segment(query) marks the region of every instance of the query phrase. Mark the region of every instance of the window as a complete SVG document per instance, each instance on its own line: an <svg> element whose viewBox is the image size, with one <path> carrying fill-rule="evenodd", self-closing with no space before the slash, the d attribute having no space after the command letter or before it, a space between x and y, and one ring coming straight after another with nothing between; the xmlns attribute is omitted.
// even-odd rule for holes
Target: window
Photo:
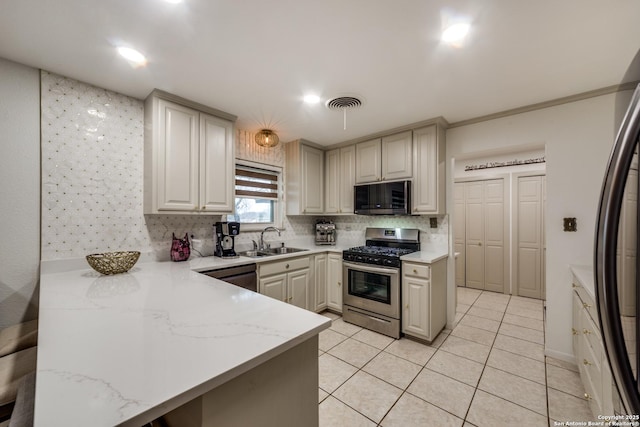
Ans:
<svg viewBox="0 0 640 427"><path fill-rule="evenodd" d="M251 230L251 224L255 225L254 229L260 229L269 225L280 226L280 206L279 201L281 168L259 165L242 162L236 164L235 179L235 211L237 220Z"/></svg>

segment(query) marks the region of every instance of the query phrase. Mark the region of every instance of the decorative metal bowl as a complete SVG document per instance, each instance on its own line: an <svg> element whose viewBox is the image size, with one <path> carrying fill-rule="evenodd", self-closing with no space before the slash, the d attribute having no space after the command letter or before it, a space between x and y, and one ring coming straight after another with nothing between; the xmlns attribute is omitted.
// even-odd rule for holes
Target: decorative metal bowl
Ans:
<svg viewBox="0 0 640 427"><path fill-rule="evenodd" d="M92 268L100 273L107 275L112 275L126 272L133 267L138 260L141 252L135 251L121 251L119 252L111 252L95 254L91 254L86 256L87 261Z"/></svg>

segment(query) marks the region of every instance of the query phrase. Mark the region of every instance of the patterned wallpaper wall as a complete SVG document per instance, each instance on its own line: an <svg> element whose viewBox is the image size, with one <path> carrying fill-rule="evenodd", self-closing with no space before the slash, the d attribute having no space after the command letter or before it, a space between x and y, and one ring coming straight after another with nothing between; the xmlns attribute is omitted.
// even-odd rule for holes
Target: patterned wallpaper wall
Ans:
<svg viewBox="0 0 640 427"><path fill-rule="evenodd" d="M81 258L90 253L120 250L136 250L155 253L157 260L168 260L172 232L181 237L187 232L204 241L204 256L213 254L213 224L222 218L215 216L167 215L142 215L143 187L143 102L139 100L51 73L41 71L42 185L42 260ZM439 229L430 229L428 217L371 217L355 216L328 217L337 223L338 239L360 244L364 242L364 231L367 226L420 228L423 242L446 244L448 232L447 216L438 217ZM267 150L252 143L254 133L238 130L236 136L236 158L284 167L285 160L283 144ZM313 239L315 217L285 217L283 221L285 230L280 238L270 234L270 240ZM237 245L248 247L252 240L258 240L260 232L246 232L237 237Z"/></svg>

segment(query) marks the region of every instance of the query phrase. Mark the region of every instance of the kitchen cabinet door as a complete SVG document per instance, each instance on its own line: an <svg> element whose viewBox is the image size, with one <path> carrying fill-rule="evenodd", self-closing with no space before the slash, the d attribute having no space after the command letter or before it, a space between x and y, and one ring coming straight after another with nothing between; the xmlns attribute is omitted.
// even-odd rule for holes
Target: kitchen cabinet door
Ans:
<svg viewBox="0 0 640 427"><path fill-rule="evenodd" d="M279 274L264 278L260 278L259 283L259 292L265 295L284 302L288 300L287 291L287 274Z"/></svg>
<svg viewBox="0 0 640 427"><path fill-rule="evenodd" d="M340 149L336 149L325 152L325 213L340 213L340 189L341 185L340 180Z"/></svg>
<svg viewBox="0 0 640 427"><path fill-rule="evenodd" d="M234 159L233 126L231 122L206 114L200 113L200 198L201 210L219 213L226 212L230 213L234 211L235 170Z"/></svg>
<svg viewBox="0 0 640 427"><path fill-rule="evenodd" d="M408 179L412 178L413 171L412 133L411 131L400 133L383 137L381 141L381 176L382 180L393 180Z"/></svg>
<svg viewBox="0 0 640 427"><path fill-rule="evenodd" d="M287 274L287 285L288 291L287 302L298 307L308 310L311 310L311 306L310 302L311 298L309 286L309 280L310 272L308 268L292 272Z"/></svg>
<svg viewBox="0 0 640 427"><path fill-rule="evenodd" d="M403 332L425 338L429 337L429 321L428 312L430 304L429 297L429 290L430 284L429 280L416 277L404 276L402 286L403 309L402 326Z"/></svg>
<svg viewBox="0 0 640 427"><path fill-rule="evenodd" d="M286 215L312 215L324 213L324 152L305 143L301 139L287 143L285 147L286 155Z"/></svg>
<svg viewBox="0 0 640 427"><path fill-rule="evenodd" d="M447 260L444 259L431 264L407 262L403 262L402 267L403 274L402 279L402 329L403 333L428 341L433 341L446 324L446 312Z"/></svg>
<svg viewBox="0 0 640 427"><path fill-rule="evenodd" d="M342 258L340 254L334 253L330 253L328 256L327 292L327 307L338 312L342 313L342 303L343 291L342 287L343 277Z"/></svg>
<svg viewBox="0 0 640 427"><path fill-rule="evenodd" d="M355 184L355 146L350 146L325 152L325 213L340 214L353 214L354 208L354 194L353 187Z"/></svg>
<svg viewBox="0 0 640 427"><path fill-rule="evenodd" d="M413 131L413 163L414 161L412 196L413 214L445 214L445 208L445 142L444 131L437 125L431 125Z"/></svg>
<svg viewBox="0 0 640 427"><path fill-rule="evenodd" d="M339 213L344 214L353 214L354 210L354 186L356 182L356 149L355 144L351 146L340 148L340 164L339 173L340 179L339 186L340 190L339 195Z"/></svg>
<svg viewBox="0 0 640 427"><path fill-rule="evenodd" d="M379 139L372 140L356 144L356 176L355 180L356 184L376 182L381 179L381 140Z"/></svg>
<svg viewBox="0 0 640 427"><path fill-rule="evenodd" d="M164 100L159 100L157 111L158 130L157 151L157 176L152 178L156 180L157 188L157 199L156 206L158 211L194 211L198 208L199 158L199 137L198 133L199 119L199 113L192 109Z"/></svg>
<svg viewBox="0 0 640 427"><path fill-rule="evenodd" d="M189 101L156 89L145 99L144 168L144 201L143 210L145 214L173 214L188 215L217 214L233 212L234 204L235 171L234 166L234 124L235 116Z"/></svg>
<svg viewBox="0 0 640 427"><path fill-rule="evenodd" d="M314 270L314 276L310 284L310 288L314 297L314 306L313 304L314 311L319 312L327 308L327 254L321 254L319 255L315 255Z"/></svg>

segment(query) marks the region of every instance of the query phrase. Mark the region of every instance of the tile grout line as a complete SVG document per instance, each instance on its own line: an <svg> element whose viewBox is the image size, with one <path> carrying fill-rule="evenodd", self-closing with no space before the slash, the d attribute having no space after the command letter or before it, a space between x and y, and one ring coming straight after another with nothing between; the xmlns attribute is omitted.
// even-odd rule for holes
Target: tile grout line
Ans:
<svg viewBox="0 0 640 427"><path fill-rule="evenodd" d="M476 395L479 388L480 382L487 366L488 360L494 345L497 338L498 333L496 332L488 353L486 358L481 372L475 387L470 401L467 410L463 419L463 423L469 422L471 424L468 420L469 413L474 400ZM502 321L506 312L506 306L502 316L498 330L499 331L501 324L502 326ZM472 307L477 302L477 298L471 306ZM478 298L482 295L484 291L478 296Z"/></svg>

